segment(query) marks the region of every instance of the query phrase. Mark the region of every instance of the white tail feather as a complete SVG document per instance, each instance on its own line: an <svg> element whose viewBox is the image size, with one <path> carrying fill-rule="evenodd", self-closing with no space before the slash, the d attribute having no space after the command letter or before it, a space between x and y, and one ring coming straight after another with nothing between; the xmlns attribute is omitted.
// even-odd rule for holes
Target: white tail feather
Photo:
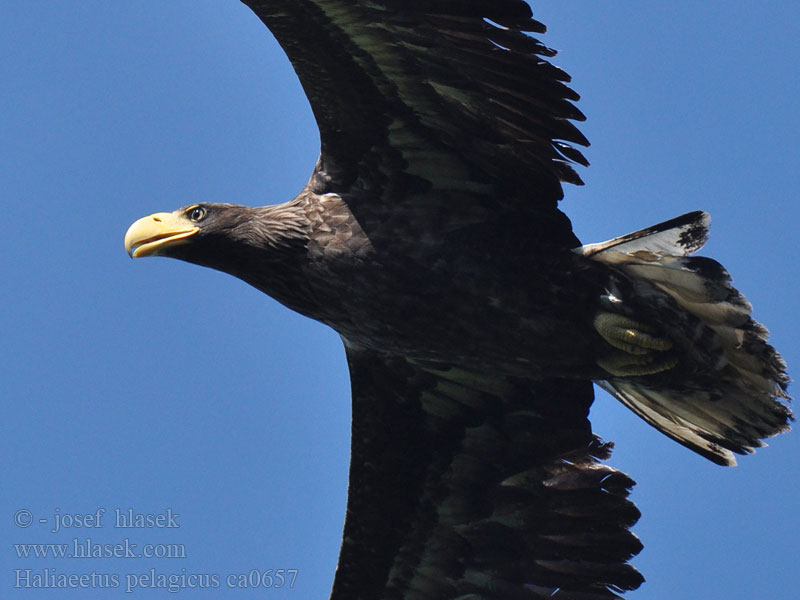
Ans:
<svg viewBox="0 0 800 600"><path fill-rule="evenodd" d="M695 212L652 227L605 242L583 246L574 252L609 266L614 274L610 283L615 301L613 307L630 317L661 328L672 341L682 357L678 368L657 375L625 378L615 377L598 383L651 425L681 443L719 464L735 465L733 452L745 454L762 445L761 439L786 431L792 413L779 399L788 397L785 392L788 381L783 360L767 342L768 331L750 317L751 305L730 283L730 275L719 263L707 258L688 256L706 242L710 220L706 213Z"/></svg>

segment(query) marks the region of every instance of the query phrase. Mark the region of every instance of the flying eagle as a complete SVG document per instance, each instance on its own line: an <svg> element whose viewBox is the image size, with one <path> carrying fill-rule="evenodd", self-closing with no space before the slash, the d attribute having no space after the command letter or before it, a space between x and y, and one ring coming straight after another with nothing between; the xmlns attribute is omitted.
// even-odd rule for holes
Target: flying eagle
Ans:
<svg viewBox="0 0 800 600"><path fill-rule="evenodd" d="M344 535L331 599L606 599L639 586L643 578L628 562L642 547L630 530L640 514L627 497L634 481L603 463L611 448L592 433L588 419L595 381L662 433L718 464L727 465L789 427L785 366L722 265L693 255L706 240L710 218L699 211L599 244L580 245L559 205L563 183L581 184L573 164L587 165L577 146L589 144L572 122L583 120L566 74L546 60L556 54L531 36L545 32L523 0L250 0L246 3L276 36L299 76L320 129L321 154L306 186L285 204L256 207L200 203L137 220L127 232L124 245L132 257L167 256L230 273L299 312L333 327L344 341L351 378L353 414L350 477Z"/></svg>

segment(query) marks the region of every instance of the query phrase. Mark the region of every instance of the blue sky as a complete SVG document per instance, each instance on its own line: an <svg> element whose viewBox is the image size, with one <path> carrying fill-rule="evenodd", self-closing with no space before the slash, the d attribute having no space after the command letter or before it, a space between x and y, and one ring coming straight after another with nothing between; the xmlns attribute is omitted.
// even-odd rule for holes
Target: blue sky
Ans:
<svg viewBox="0 0 800 600"><path fill-rule="evenodd" d="M5 350L0 366L2 477L0 503L0 598L166 598L169 592L157 589L124 590L127 581L149 573L205 573L225 577L257 570L298 569L294 589L237 589L223 594L230 598L325 598L330 590L341 534L348 464L349 394L344 353L335 333L288 310L230 276L165 259L129 260L121 244L126 227L140 216L197 201L229 201L255 205L288 201L304 184L316 159L318 140L311 113L286 58L262 24L239 2L0 2L0 93L3 300L0 318ZM581 128L592 142L584 188L569 187L563 206L584 242L600 241L701 207L712 214L712 238L703 253L717 258L730 270L796 375L800 359L796 292L800 271L794 252L798 221L800 103L798 89L800 6L790 3L709 2L617 3L538 2L534 14L551 28L544 41L562 52L555 62L571 73L588 121ZM796 598L800 440L795 433L782 436L734 469L717 468L655 432L599 391L592 417L595 431L618 444L611 463L639 481L632 497L644 514L635 530L646 546L635 562L649 582L629 598ZM89 537L98 543L183 544L186 558L39 559L18 557L12 544L69 543ZM120 588L66 591L14 589L15 570L118 574ZM178 528L125 530L113 528L114 508L152 515L172 509ZM53 531L55 514L92 514L105 508L103 527ZM220 591L182 589L181 598L220 598ZM12 521L21 509L35 521L24 529Z"/></svg>

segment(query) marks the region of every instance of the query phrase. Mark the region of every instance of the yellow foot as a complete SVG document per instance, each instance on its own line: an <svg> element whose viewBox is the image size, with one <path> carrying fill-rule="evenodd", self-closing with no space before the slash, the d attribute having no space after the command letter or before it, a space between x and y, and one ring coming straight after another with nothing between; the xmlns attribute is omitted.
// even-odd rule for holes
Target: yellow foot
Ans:
<svg viewBox="0 0 800 600"><path fill-rule="evenodd" d="M669 339L653 335L653 329L645 324L615 313L607 312L599 312L595 317L593 324L598 333L612 346L622 352L615 352L597 361L598 365L611 374L617 376L640 376L653 374L671 369L677 364L678 360L674 355L667 353L672 347L672 343Z"/></svg>
<svg viewBox="0 0 800 600"><path fill-rule="evenodd" d="M641 376L650 375L671 369L677 365L678 359L673 355L658 356L654 354L642 355L633 355L622 352L615 352L610 355L597 360L597 364L611 375L619 377Z"/></svg>

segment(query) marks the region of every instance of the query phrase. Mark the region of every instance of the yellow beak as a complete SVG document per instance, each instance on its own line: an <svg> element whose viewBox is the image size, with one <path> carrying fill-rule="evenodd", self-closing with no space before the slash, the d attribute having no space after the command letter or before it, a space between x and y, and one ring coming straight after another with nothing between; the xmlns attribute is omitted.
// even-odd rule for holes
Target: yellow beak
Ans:
<svg viewBox="0 0 800 600"><path fill-rule="evenodd" d="M198 232L199 228L192 224L186 216L184 211L177 211L172 213L156 213L135 221L127 230L124 241L126 251L133 258L159 255L164 248L187 242L187 238Z"/></svg>

